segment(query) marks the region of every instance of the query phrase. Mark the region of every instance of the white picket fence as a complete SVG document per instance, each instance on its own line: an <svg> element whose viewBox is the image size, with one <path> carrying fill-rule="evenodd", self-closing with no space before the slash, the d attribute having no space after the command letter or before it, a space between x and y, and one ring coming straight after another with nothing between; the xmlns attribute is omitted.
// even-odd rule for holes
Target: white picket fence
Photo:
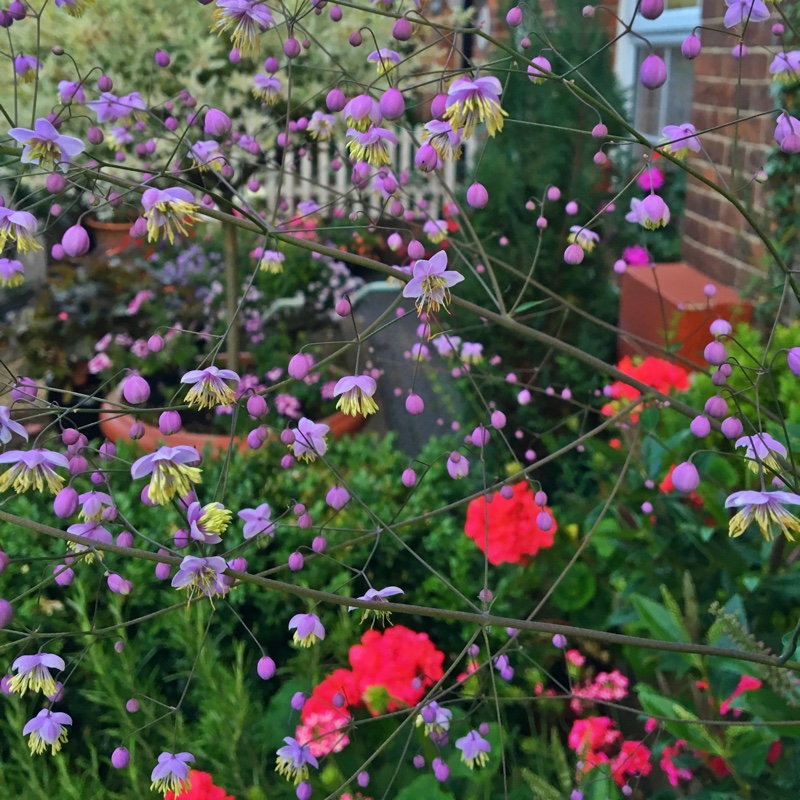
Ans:
<svg viewBox="0 0 800 800"><path fill-rule="evenodd" d="M379 191L371 189L357 190L351 183L351 164L348 158L344 140L333 142L320 142L309 148L290 148L279 152L271 161L272 165L260 190L268 198L274 198L280 190L281 215L294 215L300 203L312 200L322 207L321 215L332 217L335 209L345 215L358 211L366 211L372 219L383 209L388 213L391 200L384 199ZM422 138L422 125L410 131L404 128L395 130L398 141L397 146L389 146L392 160L389 166L399 184L401 174L405 172L409 175L408 183L399 186L396 196L403 204L404 208L413 212L416 218L438 219L443 205L458 188L456 162L446 161L440 170L424 175L414 168L414 156ZM465 163L470 164L470 157L474 152L471 140L463 143ZM421 209L420 200L426 201ZM338 161L339 169L333 168Z"/></svg>

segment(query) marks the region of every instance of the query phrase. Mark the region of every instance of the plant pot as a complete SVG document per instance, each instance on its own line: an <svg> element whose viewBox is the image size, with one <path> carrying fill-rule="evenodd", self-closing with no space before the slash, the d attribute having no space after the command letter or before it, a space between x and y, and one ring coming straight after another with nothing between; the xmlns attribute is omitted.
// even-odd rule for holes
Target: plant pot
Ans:
<svg viewBox="0 0 800 800"><path fill-rule="evenodd" d="M131 222L110 222L102 221L92 216L86 216L83 220L84 226L89 229L96 250L109 255L115 255L129 248L135 240L130 235Z"/></svg>
<svg viewBox="0 0 800 800"><path fill-rule="evenodd" d="M157 426L142 422L144 429L144 436L136 442L144 451L151 452L163 445L173 446L186 445L194 447L202 454L208 447L213 457L227 452L230 445L230 434L199 433L181 430L177 433L167 436L163 435ZM120 414L117 409L121 396L121 388L117 387L100 406L100 429L106 438L115 443L119 441L132 441L130 437L130 429L136 418L128 413ZM353 417L337 411L320 421L329 426L331 436L336 439L357 433L365 424L366 418L359 416ZM235 449L242 453L250 450L244 437L235 437L233 445ZM278 441L278 436L271 431L269 441Z"/></svg>

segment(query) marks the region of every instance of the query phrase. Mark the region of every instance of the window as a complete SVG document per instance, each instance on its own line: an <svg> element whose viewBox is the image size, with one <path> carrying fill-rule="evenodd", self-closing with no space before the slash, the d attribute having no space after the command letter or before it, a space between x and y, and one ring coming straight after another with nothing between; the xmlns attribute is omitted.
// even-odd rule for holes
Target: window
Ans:
<svg viewBox="0 0 800 800"><path fill-rule="evenodd" d="M617 43L615 67L619 83L627 95L629 116L638 130L654 140L658 139L664 126L690 121L694 76L693 63L683 58L680 51L681 42L701 23L701 0L665 0L665 10L657 20L647 20L637 15L632 30L649 40L653 52L665 60L669 76L664 86L656 90L648 90L639 83L639 70L643 59L652 51L643 41L629 34ZM621 0L620 17L628 21L636 6L636 0Z"/></svg>

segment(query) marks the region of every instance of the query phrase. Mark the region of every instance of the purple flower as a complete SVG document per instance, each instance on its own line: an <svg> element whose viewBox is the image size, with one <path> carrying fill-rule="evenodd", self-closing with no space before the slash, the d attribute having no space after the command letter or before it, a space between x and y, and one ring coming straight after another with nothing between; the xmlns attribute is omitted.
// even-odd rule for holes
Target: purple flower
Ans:
<svg viewBox="0 0 800 800"><path fill-rule="evenodd" d="M424 731L425 735L446 733L449 729L452 717L452 711L439 705L437 702L433 701L423 707L415 722L417 726L424 725Z"/></svg>
<svg viewBox="0 0 800 800"><path fill-rule="evenodd" d="M327 443L324 436L330 431L329 426L322 423L315 423L303 416L298 423L298 427L294 431L293 451L296 458L302 458L307 461L312 461L318 456L324 456L327 451Z"/></svg>
<svg viewBox="0 0 800 800"><path fill-rule="evenodd" d="M377 388L376 380L363 374L359 376L347 376L340 379L335 385L333 394L340 397L336 407L347 415L356 416L360 414L365 417L376 412L379 408L372 398Z"/></svg>
<svg viewBox="0 0 800 800"><path fill-rule="evenodd" d="M0 205L0 251L5 247L7 240L16 241L17 249L23 253L29 250L33 251L42 249L41 245L36 241L35 236L39 225L34 215L25 211L15 211Z"/></svg>
<svg viewBox="0 0 800 800"><path fill-rule="evenodd" d="M120 98L110 92L102 92L99 99L88 101L85 105L96 113L98 123L114 123L127 115L128 111L121 103Z"/></svg>
<svg viewBox="0 0 800 800"><path fill-rule="evenodd" d="M569 235L567 239L569 243L578 243L584 251L589 252L593 250L600 239L599 235L595 232L587 229L581 226L571 226Z"/></svg>
<svg viewBox="0 0 800 800"><path fill-rule="evenodd" d="M377 64L377 70L379 76L387 73L393 69L401 61L401 57L397 52L387 48L381 48L370 53L367 57L367 62Z"/></svg>
<svg viewBox="0 0 800 800"><path fill-rule="evenodd" d="M796 81L800 78L800 49L787 52L778 52L775 56L769 68L769 72L773 75L773 80L785 82Z"/></svg>
<svg viewBox="0 0 800 800"><path fill-rule="evenodd" d="M308 764L318 769L318 762L307 745L302 745L295 739L291 737L284 737L285 746L277 750L276 771L290 780L294 780L295 785L298 785L308 777Z"/></svg>
<svg viewBox="0 0 800 800"><path fill-rule="evenodd" d="M485 739L475 730L471 730L466 736L456 740L455 747L462 751L462 759L471 770L476 766L481 767L485 765L488 760L488 754L491 750L491 744Z"/></svg>
<svg viewBox="0 0 800 800"><path fill-rule="evenodd" d="M748 466L755 472L759 471L761 465L775 472L779 472L781 468L779 463L775 456L786 458L787 454L786 447L767 433L763 432L742 437L736 440L735 444L737 448L746 447L745 456L750 462Z"/></svg>
<svg viewBox="0 0 800 800"><path fill-rule="evenodd" d="M238 512L238 516L245 522L243 533L245 539L249 540L261 534L265 534L269 536L274 537L276 531L274 524L271 520L271 511L270 507L266 502L253 509L243 509Z"/></svg>
<svg viewBox="0 0 800 800"><path fill-rule="evenodd" d="M770 12L763 0L725 0L728 7L723 20L725 27L729 28L741 23L764 21L770 17Z"/></svg>
<svg viewBox="0 0 800 800"><path fill-rule="evenodd" d="M171 188L165 189L149 188L142 194L143 217L147 220L148 242L158 239L159 231L163 230L170 243L174 243L175 232L186 235L190 226L196 221L196 212L198 208L193 196L188 190L180 188Z"/></svg>
<svg viewBox="0 0 800 800"><path fill-rule="evenodd" d="M131 467L131 478L136 479L152 474L147 494L151 502L160 505L165 505L176 495L183 497L189 493L193 483L201 483L201 470L193 465L199 463L200 457L195 447L180 445L175 447L163 446L153 453L144 456L135 461Z"/></svg>
<svg viewBox="0 0 800 800"><path fill-rule="evenodd" d="M472 136L478 123L485 123L488 134L492 137L503 128L503 117L508 115L501 107L499 98L502 91L501 84L497 78L491 76L478 78L474 80L464 77L455 80L448 89L446 107L443 117L449 121L454 132L463 128L463 138L467 139Z"/></svg>
<svg viewBox="0 0 800 800"><path fill-rule="evenodd" d="M271 106L276 104L281 97L282 85L280 80L277 76L260 73L254 76L253 83L254 81L253 95L258 99L262 99L266 104Z"/></svg>
<svg viewBox="0 0 800 800"><path fill-rule="evenodd" d="M83 15L84 11L89 7L94 4L95 0L55 0L56 7L64 7L69 15L77 18Z"/></svg>
<svg viewBox="0 0 800 800"><path fill-rule="evenodd" d="M362 132L355 128L349 128L347 132L348 139L347 143L348 153L353 161L364 162L376 167L391 164L391 159L387 143L397 144L397 140L394 134L388 129L372 126L367 130Z"/></svg>
<svg viewBox="0 0 800 800"><path fill-rule="evenodd" d="M256 53L258 48L257 39L259 32L267 30L276 23L266 4L261 0L217 0L214 15L215 20L212 30L221 33L232 29L231 40L234 49L238 49L243 56Z"/></svg>
<svg viewBox="0 0 800 800"><path fill-rule="evenodd" d="M136 118L145 118L148 107L138 92L133 92L127 95L118 97L118 106L123 110L120 115L120 119L124 120L132 116Z"/></svg>
<svg viewBox="0 0 800 800"><path fill-rule="evenodd" d="M110 509L114 509L114 502L111 496L106 493L93 490L82 494L77 498L82 505L81 518L88 521L100 520L104 515L104 507Z"/></svg>
<svg viewBox="0 0 800 800"><path fill-rule="evenodd" d="M189 506L187 512L187 520L190 526L190 534L192 538L207 544L215 544L221 542L220 534L224 533L231 521L232 513L219 503L213 502L201 507L199 502L194 501Z"/></svg>
<svg viewBox="0 0 800 800"><path fill-rule="evenodd" d="M792 153L800 152L800 120L784 112L777 118L774 136L775 140L783 152Z"/></svg>
<svg viewBox="0 0 800 800"><path fill-rule="evenodd" d="M12 663L12 669L18 673L10 681L9 686L10 692L24 695L28 690L35 691L41 691L46 696L53 695L57 690L56 681L51 675L49 669L61 671L65 670L65 663L62 658L56 655L47 653L19 657Z"/></svg>
<svg viewBox="0 0 800 800"><path fill-rule="evenodd" d="M7 444L12 438L13 433L28 441L28 434L23 425L10 418L10 409L5 406L0 406L0 444Z"/></svg>
<svg viewBox="0 0 800 800"><path fill-rule="evenodd" d="M322 141L326 141L331 138L336 121L334 116L320 111L314 111L307 127L308 133L315 139Z"/></svg>
<svg viewBox="0 0 800 800"><path fill-rule="evenodd" d="M433 120L425 124L422 134L423 140L427 140L442 160L450 160L454 161L460 158L462 150L461 143L462 139L460 130L454 131L448 122L441 120Z"/></svg>
<svg viewBox="0 0 800 800"><path fill-rule="evenodd" d="M114 540L112 536L103 526L99 520L93 520L82 523L77 523L68 527L67 532L73 535L82 537L90 543L95 542L106 544L112 544ZM94 559L94 553L91 552L91 544L85 545L70 542L67 547L77 553L82 553L86 555L82 556L87 563L91 563Z"/></svg>
<svg viewBox="0 0 800 800"><path fill-rule="evenodd" d="M453 451L449 457L446 464L447 469L449 476L455 480L468 476L469 471L469 464L467 459L457 451Z"/></svg>
<svg viewBox="0 0 800 800"><path fill-rule="evenodd" d="M353 128L361 132L365 131L372 125L380 125L382 118L378 102L366 94L361 94L349 101L344 107L342 111L342 116L348 128Z"/></svg>
<svg viewBox="0 0 800 800"><path fill-rule="evenodd" d="M210 169L216 172L221 172L226 163L224 156L220 148L219 143L213 140L199 141L191 146L189 154L193 159L195 165L199 171L205 171Z"/></svg>
<svg viewBox="0 0 800 800"><path fill-rule="evenodd" d="M55 755L61 748L62 744L66 742L68 734L65 726L72 724L72 719L68 714L61 712L55 712L49 709L42 709L35 717L27 722L23 729L23 736L30 735L29 746L32 754L41 754L49 746L51 750L51 754Z"/></svg>
<svg viewBox="0 0 800 800"><path fill-rule="evenodd" d="M551 62L546 57L542 56L538 56L531 59L532 64L527 67L527 72L530 80L535 83L543 83L547 77L547 73L553 73Z"/></svg>
<svg viewBox="0 0 800 800"><path fill-rule="evenodd" d="M6 491L11 485L16 493L23 493L32 488L39 492L43 492L45 483L52 494L58 494L65 480L54 471L55 467L67 468L69 464L68 460L64 455L40 448L28 451L13 450L0 454L0 462L14 465L0 476L0 492Z"/></svg>
<svg viewBox="0 0 800 800"><path fill-rule="evenodd" d="M0 287L15 287L21 285L24 281L24 265L18 260L5 258L0 258Z"/></svg>
<svg viewBox="0 0 800 800"><path fill-rule="evenodd" d="M682 159L690 152L697 153L701 152L702 147L694 126L689 123L685 123L678 125L668 125L663 128L662 135L667 141L661 147L665 152L673 154L677 158Z"/></svg>
<svg viewBox="0 0 800 800"><path fill-rule="evenodd" d="M63 80L59 82L58 86L60 102L66 105L72 103L81 104L85 104L86 100L83 83Z"/></svg>
<svg viewBox="0 0 800 800"><path fill-rule="evenodd" d="M739 537L753 521L757 523L763 536L768 542L775 538L770 525L777 525L786 538L793 542L793 533L800 533L800 519L785 509L784 505L800 505L800 495L783 491L757 491L747 490L733 493L726 499L725 508L742 508L731 519L729 525L729 537Z"/></svg>
<svg viewBox="0 0 800 800"><path fill-rule="evenodd" d="M34 56L19 54L14 59L14 66L15 72L23 82L30 82L34 80L35 75L42 66L42 62Z"/></svg>
<svg viewBox="0 0 800 800"><path fill-rule="evenodd" d="M193 385L186 394L185 401L189 406L196 405L201 409L206 407L211 408L217 405L228 405L234 403L236 398L232 389L223 382L227 380L240 381L239 375L232 370L226 369L221 370L213 365L201 370L191 370L181 377L181 383Z"/></svg>
<svg viewBox="0 0 800 800"><path fill-rule="evenodd" d="M403 590L396 586L389 586L379 590L371 588L363 595L356 599L368 601L377 602L385 601L387 597L403 594ZM368 609L362 609L362 615L361 622L364 622L370 614L374 614L375 618L385 622L390 616L391 612L387 611ZM347 611L353 611L358 607L349 607Z"/></svg>
<svg viewBox="0 0 800 800"><path fill-rule="evenodd" d="M224 579L224 572L227 568L227 563L223 557L205 557L185 556L182 561L178 571L174 577L171 584L173 588L190 590L190 598L194 596L196 590L202 595L210 598L225 595L230 588Z"/></svg>
<svg viewBox="0 0 800 800"><path fill-rule="evenodd" d="M325 639L325 630L318 616L309 612L308 614L298 614L292 617L289 623L289 630L295 630L293 638L294 642L305 648L312 646L316 641Z"/></svg>
<svg viewBox="0 0 800 800"><path fill-rule="evenodd" d="M418 314L424 312L438 312L443 305L446 309L450 299L449 288L463 281L464 277L458 271L447 271L448 258L446 251L439 251L428 260L420 259L414 262L411 280L404 287L403 296L407 298L415 298Z"/></svg>
<svg viewBox="0 0 800 800"><path fill-rule="evenodd" d="M195 761L194 756L187 752L175 753L163 752L158 756L158 763L151 773L151 790L155 789L166 793L171 791L176 795L182 793L188 780L189 770L188 764Z"/></svg>

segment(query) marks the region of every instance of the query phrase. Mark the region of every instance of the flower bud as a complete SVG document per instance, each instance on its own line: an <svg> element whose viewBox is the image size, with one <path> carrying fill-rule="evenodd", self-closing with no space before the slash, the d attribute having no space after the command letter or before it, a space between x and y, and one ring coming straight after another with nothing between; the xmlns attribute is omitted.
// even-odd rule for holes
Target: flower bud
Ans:
<svg viewBox="0 0 800 800"><path fill-rule="evenodd" d="M251 417L256 418L265 415L268 409L266 399L261 395L251 395L247 401L247 412Z"/></svg>
<svg viewBox="0 0 800 800"><path fill-rule="evenodd" d="M154 60L157 66L164 68L168 67L171 61L170 55L165 51L160 49L155 52L154 56Z"/></svg>
<svg viewBox="0 0 800 800"><path fill-rule="evenodd" d="M298 571L302 569L304 565L304 559L303 555L299 552L294 552L289 555L288 561L288 566L291 571Z"/></svg>
<svg viewBox="0 0 800 800"><path fill-rule="evenodd" d="M379 103L379 109L384 118L391 120L396 120L401 118L405 112L405 100L401 92L396 87L392 87L381 95Z"/></svg>
<svg viewBox="0 0 800 800"><path fill-rule="evenodd" d="M707 362L714 366L719 366L727 360L727 353L724 343L715 340L709 343L704 349L704 357Z"/></svg>
<svg viewBox="0 0 800 800"><path fill-rule="evenodd" d="M407 250L409 258L416 260L424 258L425 254L425 250L423 245L417 240L415 239L410 241Z"/></svg>
<svg viewBox="0 0 800 800"><path fill-rule="evenodd" d="M351 304L349 300L345 297L336 302L335 310L336 314L341 317L346 317L350 315L351 311Z"/></svg>
<svg viewBox="0 0 800 800"><path fill-rule="evenodd" d="M729 439L737 439L743 434L743 423L736 417L731 416L726 418L721 425L721 430L724 436Z"/></svg>
<svg viewBox="0 0 800 800"><path fill-rule="evenodd" d="M60 518L67 518L72 516L76 513L79 503L78 493L72 486L66 486L59 491L54 499L53 504L54 513Z"/></svg>
<svg viewBox="0 0 800 800"><path fill-rule="evenodd" d="M276 665L273 659L268 656L264 656L257 662L257 673L262 680L269 680L275 675L276 669Z"/></svg>
<svg viewBox="0 0 800 800"><path fill-rule="evenodd" d="M342 110L346 104L346 100L345 96L341 90L337 88L333 88L328 94L326 98L326 105L329 111L334 112L338 112Z"/></svg>
<svg viewBox="0 0 800 800"><path fill-rule="evenodd" d="M664 10L664 0L641 0L640 11L643 18L650 20L655 20L663 14Z"/></svg>
<svg viewBox="0 0 800 800"><path fill-rule="evenodd" d="M356 30L351 33L348 39L350 45L355 48L360 47L363 41L363 38L360 32Z"/></svg>
<svg viewBox="0 0 800 800"><path fill-rule="evenodd" d="M698 36L693 33L685 38L681 45L681 52L684 58L688 60L693 60L698 57L701 51L701 41Z"/></svg>
<svg viewBox="0 0 800 800"><path fill-rule="evenodd" d="M295 380L301 380L305 378L312 368L314 363L313 359L310 355L303 353L298 353L289 361L287 373Z"/></svg>
<svg viewBox="0 0 800 800"><path fill-rule="evenodd" d="M439 158L438 154L433 146L429 143L425 143L420 147L415 155L415 165L419 171L427 173L433 171L437 166Z"/></svg>
<svg viewBox="0 0 800 800"><path fill-rule="evenodd" d="M182 420L179 412L174 410L169 410L161 413L159 420L159 429L162 434L166 436L174 434L180 431L182 426Z"/></svg>
<svg viewBox="0 0 800 800"><path fill-rule="evenodd" d="M796 376L800 377L800 347L794 347L787 351L787 363L790 370Z"/></svg>
<svg viewBox="0 0 800 800"><path fill-rule="evenodd" d="M287 58L292 59L296 58L301 53L301 44L295 37L288 37L284 43L283 50Z"/></svg>
<svg viewBox="0 0 800 800"><path fill-rule="evenodd" d="M466 195L467 203L474 208L482 208L486 206L489 198L487 190L482 184L475 182L469 188Z"/></svg>
<svg viewBox="0 0 800 800"><path fill-rule="evenodd" d="M308 781L303 781L296 787L296 796L297 800L308 800L312 797L313 791L311 783Z"/></svg>
<svg viewBox="0 0 800 800"><path fill-rule="evenodd" d="M706 402L704 408L704 413L709 416L719 418L726 416L728 408L726 400L721 395L716 395L709 398Z"/></svg>
<svg viewBox="0 0 800 800"><path fill-rule="evenodd" d="M576 265L580 264L584 259L584 249L576 242L569 244L564 253L564 260L567 264Z"/></svg>
<svg viewBox="0 0 800 800"><path fill-rule="evenodd" d="M223 137L230 133L232 125L231 121L227 114L215 108L211 108L207 112L204 119L204 131L206 135L217 137Z"/></svg>
<svg viewBox="0 0 800 800"><path fill-rule="evenodd" d="M111 756L111 764L117 769L122 769L128 766L130 759L130 755L128 749L124 747L118 747L113 752Z"/></svg>
<svg viewBox="0 0 800 800"><path fill-rule="evenodd" d="M513 28L517 27L523 22L523 14L522 9L518 6L513 6L508 12L506 16L506 21L509 26Z"/></svg>
<svg viewBox="0 0 800 800"><path fill-rule="evenodd" d="M0 550L0 574L4 573L10 561L9 556L5 552Z"/></svg>
<svg viewBox="0 0 800 800"><path fill-rule="evenodd" d="M130 594L133 589L133 584L116 573L110 573L107 577L107 584L109 589L115 594L126 595ZM136 701L128 701L132 703ZM137 711L138 709L138 702L137 704Z"/></svg>
<svg viewBox="0 0 800 800"><path fill-rule="evenodd" d="M63 565L56 565L53 567L54 579L57 585L64 587L69 585L73 582L75 575L74 571L70 568Z"/></svg>
<svg viewBox="0 0 800 800"><path fill-rule="evenodd" d="M543 510L537 514L536 520L536 524L538 528L542 531L547 532L552 528L553 524L553 520L551 516L547 512Z"/></svg>
<svg viewBox="0 0 800 800"><path fill-rule="evenodd" d="M401 481L406 488L410 488L415 485L417 478L415 471L410 468L408 468L403 471L401 478Z"/></svg>
<svg viewBox="0 0 800 800"><path fill-rule="evenodd" d="M441 93L435 96L431 104L431 113L434 118L440 118L445 112L447 105L447 94Z"/></svg>
<svg viewBox="0 0 800 800"><path fill-rule="evenodd" d="M149 399L150 393L150 388L148 383L142 376L135 374L131 374L124 380L122 391L123 396L126 402L133 405L144 403Z"/></svg>
<svg viewBox="0 0 800 800"><path fill-rule="evenodd" d="M642 84L645 88L653 90L662 86L667 81L667 68L663 59L657 55L652 53L643 60L640 70L640 79Z"/></svg>
<svg viewBox="0 0 800 800"><path fill-rule="evenodd" d="M410 415L415 416L422 414L424 410L424 402L420 395L412 393L406 398L405 405L406 410Z"/></svg>
<svg viewBox="0 0 800 800"><path fill-rule="evenodd" d="M61 243L65 253L71 257L78 257L84 255L88 252L90 245L90 241L87 231L80 225L75 225L67 229L62 238Z"/></svg>
<svg viewBox="0 0 800 800"><path fill-rule="evenodd" d="M100 92L110 92L113 88L113 81L108 75L102 74L97 81L97 87Z"/></svg>
<svg viewBox="0 0 800 800"><path fill-rule="evenodd" d="M62 192L65 189L67 184L64 175L59 172L53 172L48 175L45 184L47 189L50 193L55 194Z"/></svg>
<svg viewBox="0 0 800 800"><path fill-rule="evenodd" d="M350 501L350 496L346 489L338 486L333 486L328 492L326 496L326 503L337 511L344 507Z"/></svg>
<svg viewBox="0 0 800 800"><path fill-rule="evenodd" d="M674 469L671 476L673 485L678 491L685 492L690 492L695 490L699 486L700 478L696 467L690 462L683 462Z"/></svg>
<svg viewBox="0 0 800 800"><path fill-rule="evenodd" d="M395 21L392 30L392 37L399 41L407 41L411 38L413 31L410 21L406 17L401 17Z"/></svg>

